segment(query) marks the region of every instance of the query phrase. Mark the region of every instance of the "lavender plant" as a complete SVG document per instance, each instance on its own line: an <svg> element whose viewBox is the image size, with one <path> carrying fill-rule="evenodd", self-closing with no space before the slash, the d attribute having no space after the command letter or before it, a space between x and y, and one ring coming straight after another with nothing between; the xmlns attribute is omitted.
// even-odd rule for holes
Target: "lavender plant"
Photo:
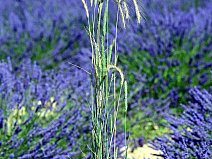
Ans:
<svg viewBox="0 0 212 159"><path fill-rule="evenodd" d="M119 1L105 0L101 1L97 0L83 1L88 14L82 14L83 5L76 0L30 1L23 0L19 1L9 0L0 3L0 59L5 59L11 55L13 61L0 62L0 158L95 158L114 158L121 157L122 151L127 144L126 135L127 125L131 125L133 135L145 135L144 138L151 138L161 133L154 121L161 121L161 114L170 113L170 107L175 108L181 103L186 103L188 96L187 90L195 84L207 89L211 86L210 74L211 64L211 14L211 2L206 0L198 1L142 0L146 10L146 23L129 23L129 17L134 20L136 16L139 22L142 14L139 8L139 1L131 0L123 0ZM202 152L204 146L201 139L194 140L190 133L191 139L179 132L178 136L179 142L175 142L180 147L181 134L187 146L183 146L195 157L196 150ZM93 96L92 107L93 115L88 117L89 111L85 105L90 97L87 91L90 85L87 74L92 77L92 92ZM126 125L126 116L124 115L125 131L119 130L121 108L125 115L127 111L128 118L137 121ZM129 94L122 94L122 87L127 88L122 67L118 67L118 62L128 70L127 74ZM56 65L69 59L71 65ZM165 138L162 144L167 150L171 150L165 143ZM55 68L44 72L41 68ZM198 142L195 152L192 146ZM141 131L135 128L141 124ZM33 63L28 58L39 61ZM86 30L81 29L88 23ZM78 71L76 67L86 69ZM126 108L127 98L130 104ZM202 128L197 129L207 134ZM91 49L89 49L89 37L91 44ZM125 109L121 107L122 103L125 104ZM170 136L166 142L172 141ZM209 151L205 150L207 156ZM90 35L86 36L85 31ZM124 95L125 100L121 101ZM177 152L172 151L171 155ZM142 118L147 115L147 119Z"/></svg>
<svg viewBox="0 0 212 159"><path fill-rule="evenodd" d="M89 134L91 130L91 124L89 121L88 111L87 107L83 106L84 100L72 95L74 91L78 93L79 97L89 95L83 90L90 85L82 84L86 77L82 74L74 72L67 65L61 66L58 70L42 71L36 63L31 63L30 60L26 60L19 66L14 67L9 58L7 62L0 62L0 158L4 159L13 158L25 159L29 158L80 158L84 157L82 152L87 153L85 148L89 142ZM79 86L80 81L83 86Z"/></svg>
<svg viewBox="0 0 212 159"><path fill-rule="evenodd" d="M121 54L120 60L123 66L127 68L128 71L127 76L129 80L130 97L128 109L128 116L132 124L131 128L134 138L143 135L145 139L152 139L156 136L168 131L164 126L165 121L161 119L161 115L168 114L172 111L179 114L182 110L179 103L185 103L188 99L188 95L187 91L195 84L207 89L211 87L210 73L211 67L211 38L210 34L211 30L211 21L207 19L211 19L211 2L204 1L205 5L199 7L197 11L192 7L185 11L176 8L180 6L171 7L169 3L162 3L160 7L160 2L150 1L146 7L147 9L153 7L158 9L154 10L147 10L147 21L139 26L135 25L132 26L132 30L136 31L138 28L137 34L128 34L125 32L119 34L120 38L128 36L127 41L119 41L120 52L125 52L125 55ZM180 1L175 2L183 5ZM139 51L136 49L140 47Z"/></svg>
<svg viewBox="0 0 212 159"><path fill-rule="evenodd" d="M19 1L9 0L2 3L0 10L0 42L2 47L0 49L1 53L0 55L0 59L5 59L9 56L12 57L12 61L15 63L19 63L24 58L29 58L32 60L36 60L42 67L47 68L51 68L53 67L62 61L70 59L73 56L80 51L82 47L89 47L89 42L88 44L89 39L85 36L84 37L83 23L85 23L86 16L80 14L80 5L74 0L63 0L63 2L57 0L51 1L53 2L40 0L38 1L27 1L23 0Z"/></svg>
<svg viewBox="0 0 212 159"><path fill-rule="evenodd" d="M187 105L183 105L184 111L181 115L177 117L173 115L167 115L167 120L169 124L167 127L172 131L167 136L161 137L157 137L154 142L155 148L159 149L163 152L161 156L168 159L170 158L175 159L181 158L182 159L192 158L203 159L208 159L212 157L212 136L211 132L212 126L212 94L205 90L201 90L195 87L189 91L191 96L190 103L189 101Z"/></svg>
<svg viewBox="0 0 212 159"><path fill-rule="evenodd" d="M185 2L181 1L159 4L159 1L151 1L149 2L143 1L146 11L146 19L145 23L128 25L129 29L134 31L133 34L124 30L119 35L119 39L123 39L127 36L125 41L120 40L117 42L119 46L119 52L123 52L119 58L121 65L128 70L127 74L128 80L129 78L128 86L130 90L129 97L128 115L132 122L136 122L135 127L140 127L139 130L133 128L134 134L145 134L146 138L151 138L151 133L156 133L157 135L158 130L154 129L154 125L159 123L159 127L164 127L157 121L162 121L161 116L172 111L179 113L182 111L180 103L185 103L188 99L188 90L197 84L203 88L208 89L212 84L210 79L211 61L211 38L210 34L211 30L211 17L211 2L206 1L195 10L193 6L186 10L181 9ZM149 126L145 123L152 124Z"/></svg>

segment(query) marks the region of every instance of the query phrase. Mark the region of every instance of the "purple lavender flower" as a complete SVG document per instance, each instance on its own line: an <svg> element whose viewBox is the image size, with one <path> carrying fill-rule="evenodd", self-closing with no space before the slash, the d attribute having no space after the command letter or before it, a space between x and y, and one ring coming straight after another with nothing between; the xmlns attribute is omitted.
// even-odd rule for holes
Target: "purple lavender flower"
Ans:
<svg viewBox="0 0 212 159"><path fill-rule="evenodd" d="M30 60L26 60L15 69L10 63L0 62L1 69L0 98L1 109L0 110L0 133L1 131L0 139L1 143L0 148L1 156L8 158L53 158L53 156L63 157L72 156L81 156L79 147L84 150L88 143L83 141L82 138L90 141L87 137L90 131L85 132L81 132L80 128L85 126L89 127L88 114L88 110L81 107L76 107L76 105L80 105L84 102L76 99L73 101L72 92L79 88L75 87L80 80L85 81L86 76L77 74L69 69L69 66L65 65L57 71L42 71L40 67L35 63L32 64ZM81 89L78 93L79 96L86 96L86 89ZM83 88L88 87L90 83L82 82Z"/></svg>
<svg viewBox="0 0 212 159"><path fill-rule="evenodd" d="M10 62L0 62L2 73L0 88L0 103L1 107L0 112L0 149L1 155L5 158L18 158L22 159L33 158L66 158L70 157L75 158L82 158L81 150L83 150L85 154L90 151L86 148L90 144L92 125L89 114L89 106L84 106L89 100L89 76L85 73L70 67L66 62L53 70L44 71L34 62L33 64L30 60L25 59L21 65L13 67ZM124 138L120 130L120 135L117 136L117 143L121 149L123 145Z"/></svg>
<svg viewBox="0 0 212 159"><path fill-rule="evenodd" d="M183 114L182 114L177 117L173 115L167 115L167 120L170 126L166 126L172 131L167 135L169 136L159 137L156 138L153 144L155 148L160 149L163 153L161 156L168 159L169 158L194 158L203 159L201 158L207 159L212 157L211 145L212 145L211 133L212 125L212 94L211 94L205 90L200 90L195 87L189 91L191 95L191 99L187 105L183 105L184 110Z"/></svg>

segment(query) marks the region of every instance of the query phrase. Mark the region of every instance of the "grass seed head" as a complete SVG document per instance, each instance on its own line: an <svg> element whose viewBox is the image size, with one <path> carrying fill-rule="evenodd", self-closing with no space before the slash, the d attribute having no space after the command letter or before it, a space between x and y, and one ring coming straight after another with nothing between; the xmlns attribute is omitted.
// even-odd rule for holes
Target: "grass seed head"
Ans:
<svg viewBox="0 0 212 159"><path fill-rule="evenodd" d="M85 1L86 0L82 0L83 5L86 12L87 19L88 17L89 19L89 13L87 5ZM93 3L92 0L91 1L91 5Z"/></svg>

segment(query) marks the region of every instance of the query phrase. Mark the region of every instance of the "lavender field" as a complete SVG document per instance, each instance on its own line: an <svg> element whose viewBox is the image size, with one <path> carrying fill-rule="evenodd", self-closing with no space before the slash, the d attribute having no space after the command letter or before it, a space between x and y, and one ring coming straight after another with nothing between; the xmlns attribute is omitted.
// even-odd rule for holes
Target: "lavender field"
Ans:
<svg viewBox="0 0 212 159"><path fill-rule="evenodd" d="M102 52L117 52L117 59L115 54L110 57L116 64L106 66L118 71L116 78L114 73L114 81L108 84L109 89L103 87L106 91L106 97L100 92L101 98L105 99L106 107L102 105L102 111L97 116L93 115L93 101L98 102L93 99L92 89L95 82L93 63L93 50L88 30L88 18L85 5L82 0L0 0L0 159L122 159L134 159L125 152L131 153L147 145L157 153L151 155L150 159L212 159L212 0L136 0L141 17L141 22L139 22L135 0L120 0L121 5L127 3L130 18L123 22L122 9L120 15L116 14L116 6L120 2L113 0L102 0L108 2L108 18L106 40L99 40L104 44L112 43L105 51L101 45ZM99 131L102 133L106 143L110 143L112 149L117 156L109 155L110 147L104 147L102 143L94 143L93 139L98 137L92 134ZM115 102L107 93L111 91L121 91L123 88L125 93L120 95L117 100L120 107L112 108ZM93 157L99 155L93 145L100 145L102 157ZM106 125L102 131L96 129L99 121ZM98 86L104 84L105 77L104 75ZM113 77L113 73L106 70L108 76ZM92 12L92 4L87 11ZM143 150L136 156L142 156ZM113 129L112 121L117 126ZM90 4L89 0L85 0L86 4ZM103 131L110 137L104 136ZM100 34L104 35L104 28ZM94 123L94 116L98 119ZM118 22L117 17L121 18Z"/></svg>

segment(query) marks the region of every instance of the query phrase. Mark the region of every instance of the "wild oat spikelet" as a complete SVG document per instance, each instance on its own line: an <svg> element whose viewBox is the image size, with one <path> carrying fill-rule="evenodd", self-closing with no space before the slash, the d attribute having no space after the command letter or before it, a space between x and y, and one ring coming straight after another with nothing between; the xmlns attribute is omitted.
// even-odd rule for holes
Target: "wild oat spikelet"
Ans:
<svg viewBox="0 0 212 159"><path fill-rule="evenodd" d="M107 71L108 70L109 72L110 69L114 69L115 70L119 73L121 80L121 87L124 83L124 75L120 68L114 65L108 65Z"/></svg>
<svg viewBox="0 0 212 159"><path fill-rule="evenodd" d="M117 4L120 11L121 16L124 27L125 27L126 23L125 20L130 18L129 12L129 8L127 2L128 4L127 0L115 0L113 1ZM133 2L136 15L138 23L140 23L142 18L141 12L139 8L137 0L132 0ZM99 3L101 3L105 1L103 0L90 0L90 2L91 6L95 5L95 6ZM82 0L83 5L86 12L87 19L88 17L89 19L89 13L87 5L85 1L86 0Z"/></svg>
<svg viewBox="0 0 212 159"><path fill-rule="evenodd" d="M125 13L125 18L128 19L130 18L129 13L128 7L126 2L124 0L123 4L123 8Z"/></svg>
<svg viewBox="0 0 212 159"><path fill-rule="evenodd" d="M134 5L137 18L139 24L141 21L141 14L139 10L138 3L137 5L137 0L133 0Z"/></svg>
<svg viewBox="0 0 212 159"><path fill-rule="evenodd" d="M93 0L90 0L91 7L93 4Z"/></svg>
<svg viewBox="0 0 212 159"><path fill-rule="evenodd" d="M88 8L86 4L85 0L82 0L83 5L86 12L87 19L88 17L89 19L89 13Z"/></svg>
<svg viewBox="0 0 212 159"><path fill-rule="evenodd" d="M129 9L127 3L128 3L127 0L114 0L118 6L120 11L123 23L125 24L125 21L124 21L123 22L123 18L124 16L124 20L127 19L129 19L130 18L129 13ZM141 17L141 12L138 5L138 1L137 3L138 0L132 0L133 2L134 7L134 11L135 11L138 23L142 22L141 21L142 15ZM121 4L121 8L120 6Z"/></svg>
<svg viewBox="0 0 212 159"><path fill-rule="evenodd" d="M120 4L119 5L118 4L119 8L122 20L124 27L125 29L126 25L125 20L126 18L122 8Z"/></svg>

